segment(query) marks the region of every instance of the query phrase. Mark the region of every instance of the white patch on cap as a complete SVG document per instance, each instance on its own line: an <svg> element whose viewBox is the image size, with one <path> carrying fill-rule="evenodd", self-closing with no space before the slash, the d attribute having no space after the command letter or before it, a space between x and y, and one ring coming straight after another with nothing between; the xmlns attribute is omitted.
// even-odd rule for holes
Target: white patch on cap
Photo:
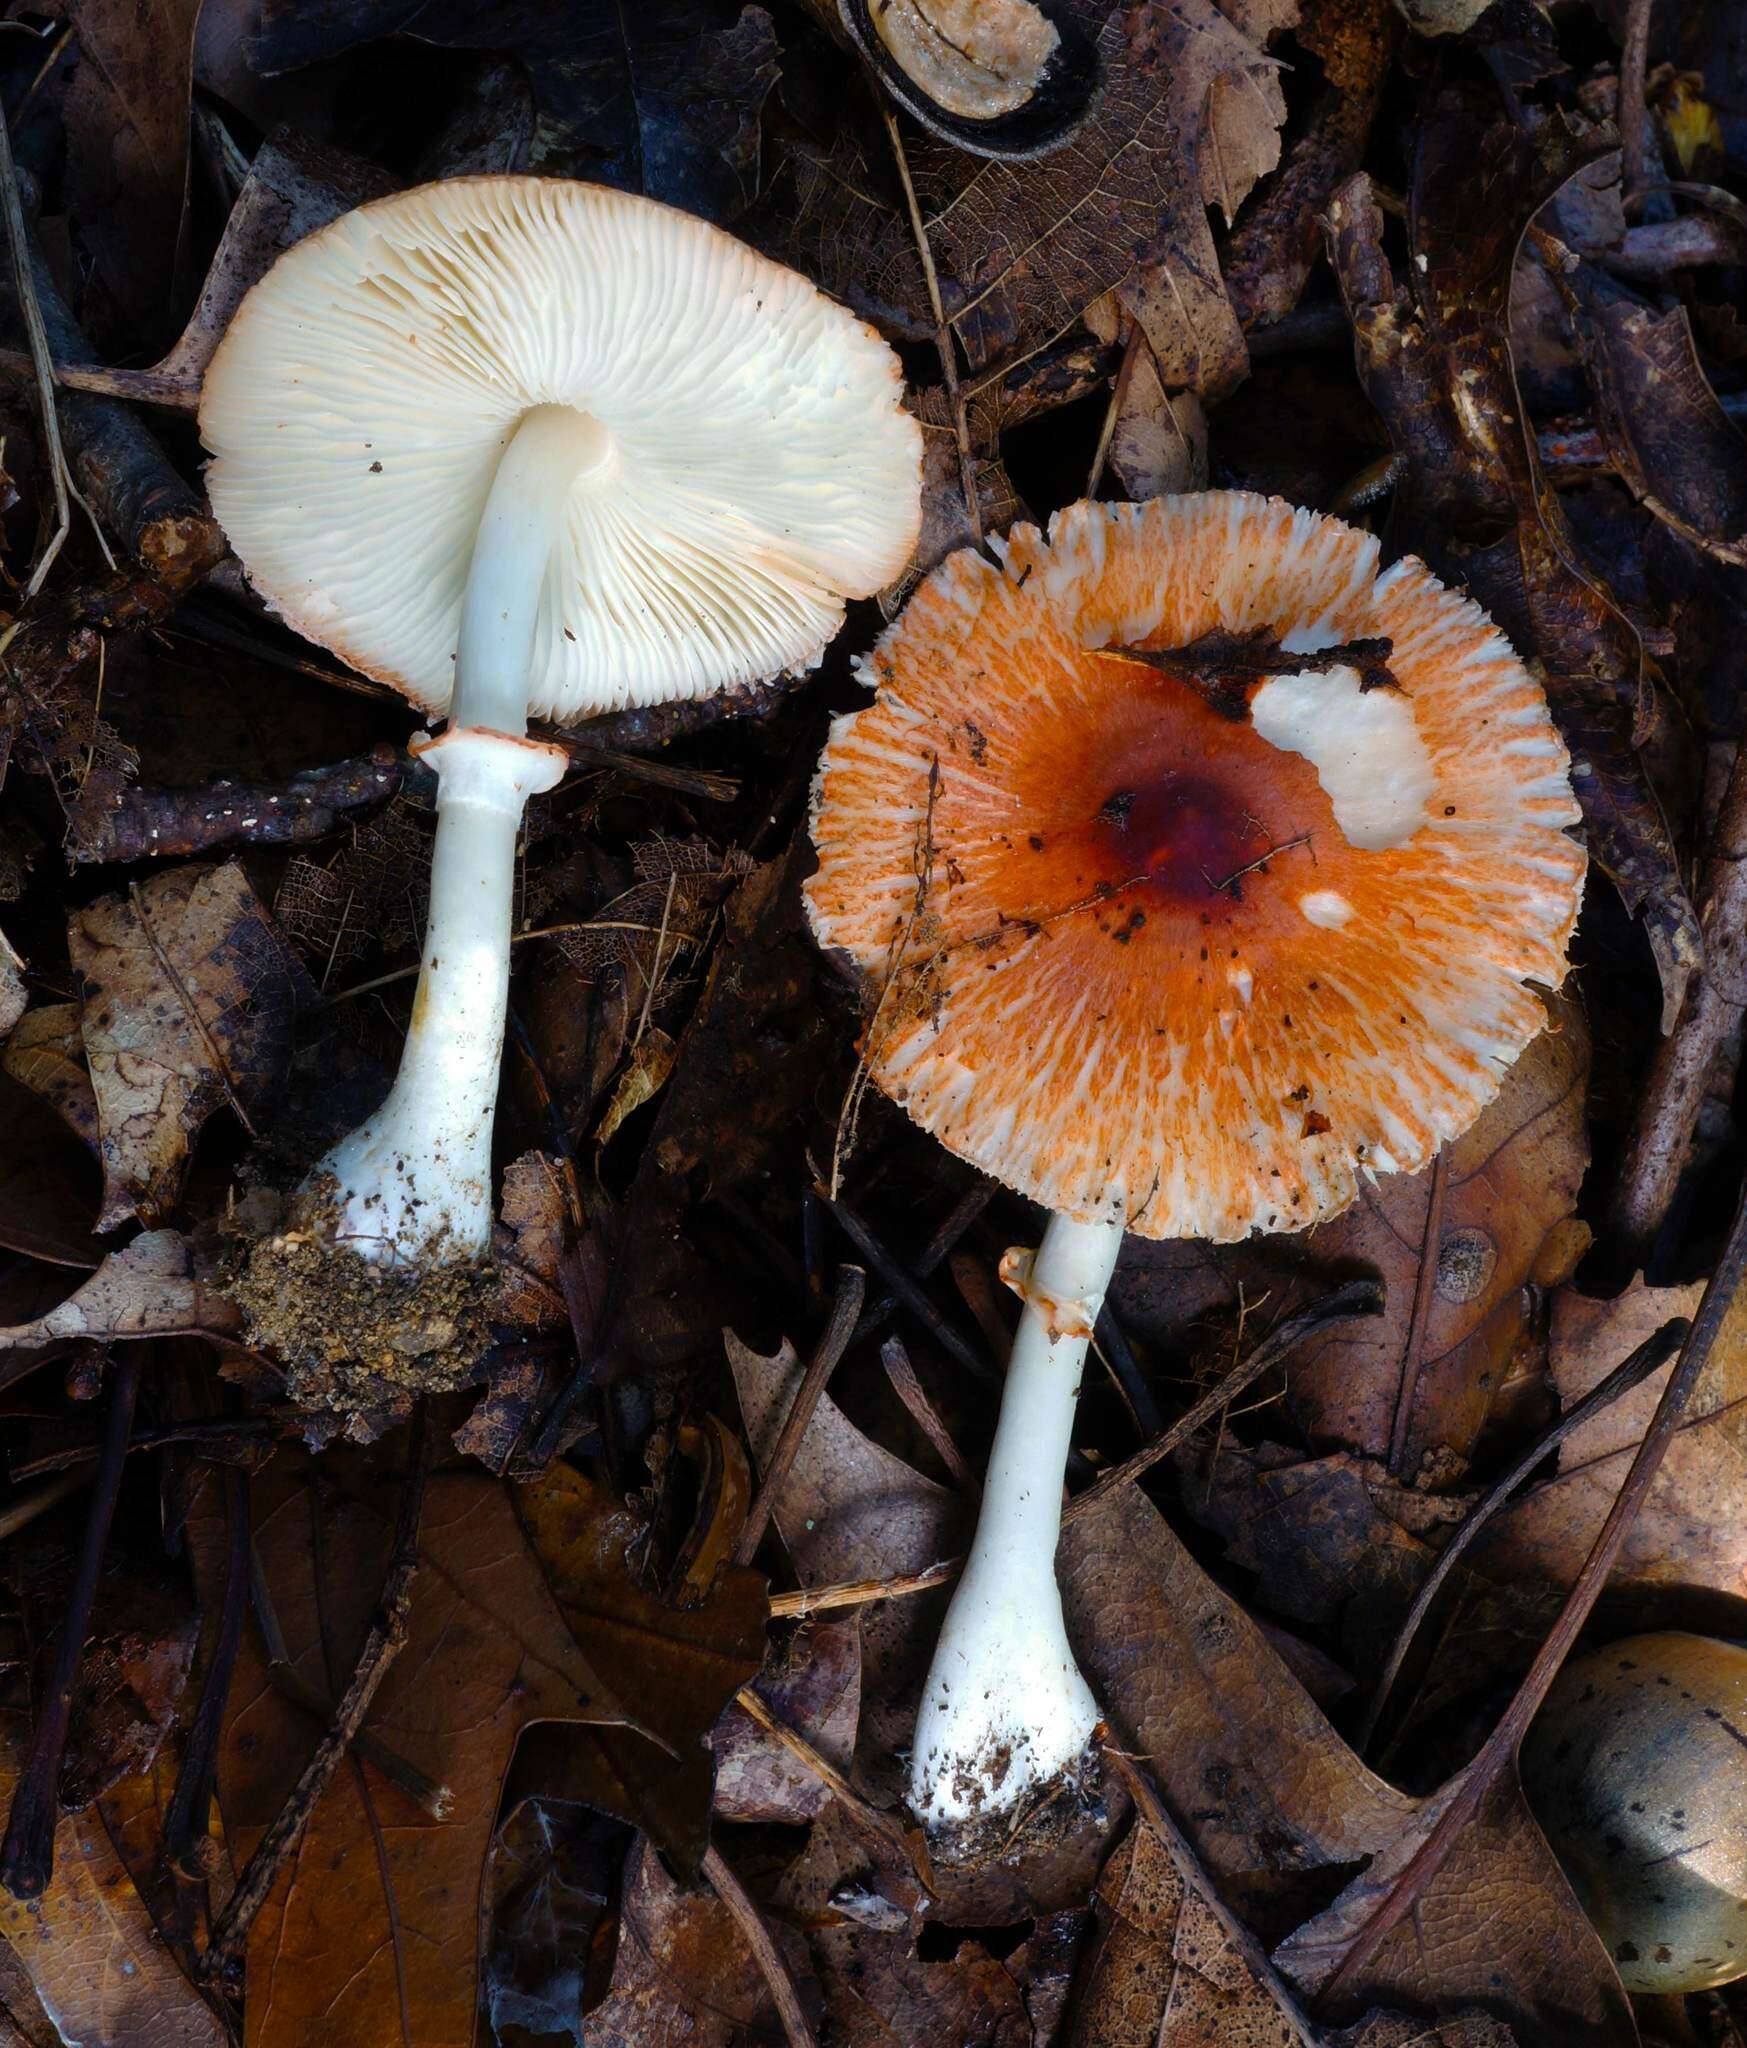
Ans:
<svg viewBox="0 0 1747 2048"><path fill-rule="evenodd" d="M1333 890L1319 890L1306 893L1299 898L1299 907L1304 917L1312 924L1327 929L1340 929L1355 915L1354 906L1343 896Z"/></svg>
<svg viewBox="0 0 1747 2048"><path fill-rule="evenodd" d="M1325 673L1303 672L1272 678L1257 691L1250 706L1254 729L1270 744L1308 759L1315 767L1343 835L1356 848L1375 850L1402 844L1421 826L1435 782L1431 759L1404 693L1388 689L1361 690L1358 671L1342 666Z"/></svg>
<svg viewBox="0 0 1747 2048"><path fill-rule="evenodd" d="M1228 967L1227 978L1229 985L1234 988L1243 1003L1247 1005L1251 1002L1253 994L1253 979L1250 969L1240 965Z"/></svg>

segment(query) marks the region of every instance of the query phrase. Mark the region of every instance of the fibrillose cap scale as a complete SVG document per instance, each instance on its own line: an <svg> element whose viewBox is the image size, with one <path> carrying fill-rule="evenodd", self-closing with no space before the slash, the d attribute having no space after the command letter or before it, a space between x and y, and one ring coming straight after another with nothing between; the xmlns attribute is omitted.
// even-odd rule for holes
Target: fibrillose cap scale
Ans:
<svg viewBox="0 0 1747 2048"><path fill-rule="evenodd" d="M1365 1173L1417 1170L1476 1117L1546 1016L1529 983L1558 986L1580 900L1585 857L1564 830L1580 817L1543 694L1485 615L1411 559L1379 573L1377 541L1341 523L1245 493L1211 493L1129 506L1082 505L1011 535L999 567L966 550L933 571L871 657L875 702L835 723L815 794L811 920L822 943L845 953L878 996L863 1048L874 1081L951 1149L1052 1210L1153 1236L1222 1240L1306 1226L1347 1206ZM1235 714L1135 654L1260 630L1299 654L1386 638L1394 687L1369 687L1354 669L1277 676Z"/></svg>
<svg viewBox="0 0 1747 2048"><path fill-rule="evenodd" d="M845 600L881 589L908 563L918 524L919 428L901 408L901 372L885 343L809 283L692 216L602 187L529 177L478 177L430 185L360 208L293 247L246 299L207 372L200 411L212 505L256 586L292 626L435 713L449 704L463 590L495 465L519 420L535 406L570 405L605 427L609 454L574 490L551 557L535 639L529 710L564 717L708 694L813 661L838 627Z"/></svg>

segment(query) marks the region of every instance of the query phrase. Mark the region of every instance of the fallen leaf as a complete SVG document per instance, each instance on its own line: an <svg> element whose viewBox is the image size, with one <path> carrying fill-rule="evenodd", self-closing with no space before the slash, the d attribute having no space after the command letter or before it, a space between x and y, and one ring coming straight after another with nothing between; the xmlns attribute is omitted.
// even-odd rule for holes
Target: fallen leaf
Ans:
<svg viewBox="0 0 1747 2048"><path fill-rule="evenodd" d="M0 1353L20 1351L56 1340L108 1342L167 1336L231 1335L241 1327L241 1317L230 1302L201 1282L187 1242L178 1233L164 1230L144 1232L120 1251L105 1255L95 1273L57 1306L27 1322L0 1329Z"/></svg>
<svg viewBox="0 0 1747 2048"><path fill-rule="evenodd" d="M98 1227L106 1230L136 1214L148 1222L161 1221L179 1200L193 1142L211 1113L227 1102L249 1128L270 1109L289 1072L295 1011L308 990L307 978L236 861L217 868L190 865L152 876L126 894L99 898L70 919L69 950L83 984L82 1028L101 1127L105 1196Z"/></svg>
<svg viewBox="0 0 1747 2048"><path fill-rule="evenodd" d="M1250 1970L1203 1898L1187 1888L1168 1852L1151 1831L1138 1823L1108 1861L1096 1890L1099 1930L1064 2040L1064 2048L1268 2048L1301 2048L1300 2037Z"/></svg>
<svg viewBox="0 0 1747 2048"><path fill-rule="evenodd" d="M770 1657L751 1685L775 1716L842 1772L852 1768L861 1699L860 1618L852 1615L848 1620L810 1622ZM714 1812L729 1822L805 1823L819 1816L833 1796L822 1780L738 1705L730 1702L710 1736L715 1762Z"/></svg>
<svg viewBox="0 0 1747 2048"><path fill-rule="evenodd" d="M0 1079L0 1127L6 1131L6 1146L0 1153L0 1247L47 1263L84 1268L97 1266L103 1254L93 1235L97 1191L88 1156L50 1107L11 1078ZM9 1043L5 1064L9 1076L14 1070Z"/></svg>
<svg viewBox="0 0 1747 2048"><path fill-rule="evenodd" d="M447 1796L441 1819L356 1755L337 1775L249 1934L245 1986L247 2048L303 2048L318 2027L345 2041L401 2040L404 2022L422 2048L473 2048L481 1883L505 1777L520 1733L534 1721L617 1718L617 1697L577 1649L518 1525L504 1485L476 1474L436 1472L428 1480L407 1642L383 1680L366 1727ZM286 1453L251 1483L255 1546L292 1665L306 1684L328 1700L340 1695L373 1614L390 1547L397 1484L356 1452L327 1452L318 1468ZM246 1629L229 1697L219 1755L218 1794L234 1859L244 1861L280 1808L326 1725L275 1688L256 1631ZM206 1604L214 1602L225 1549L221 1508L202 1501L189 1525Z"/></svg>
<svg viewBox="0 0 1747 2048"><path fill-rule="evenodd" d="M1747 1596L1747 1299L1736 1298L1609 1579L1611 1593L1655 1606L1680 1587ZM1514 1499L1494 1520L1472 1554L1473 1568L1502 1581L1536 1578L1566 1587L1573 1581L1603 1523L1669 1376L1671 1363L1577 1429L1559 1448L1557 1471ZM1553 1305L1550 1366L1562 1407L1570 1409L1667 1318L1694 1315L1704 1287L1649 1288L1639 1276L1625 1293L1610 1301L1587 1299L1567 1287Z"/></svg>
<svg viewBox="0 0 1747 2048"><path fill-rule="evenodd" d="M1089 121L1058 151L1030 163L979 160L910 129L905 144L946 312L974 371L1013 362L1063 334L1102 295L1123 288L1125 308L1142 322L1169 384L1210 392L1230 387L1246 362L1243 340L1223 287L1205 208L1219 202L1229 219L1257 179L1277 162L1284 105L1273 63L1208 0L1129 0L1100 21L1097 6L1081 6L1104 69L1103 91ZM933 334L920 265L878 124L857 100L828 148L794 137L751 226L752 236L869 315L919 338Z"/></svg>
<svg viewBox="0 0 1747 2048"><path fill-rule="evenodd" d="M101 1137L95 1097L86 1062L78 1003L44 1005L25 1013L0 1050L0 1069L53 1108L95 1156L100 1152Z"/></svg>
<svg viewBox="0 0 1747 2048"><path fill-rule="evenodd" d="M0 931L0 1037L9 1034L28 1006L28 992L24 979L24 961Z"/></svg>
<svg viewBox="0 0 1747 2048"><path fill-rule="evenodd" d="M585 1808L529 1799L508 1817L494 1839L488 1881L487 1933L482 1974L482 2008L497 2040L508 2042L527 2035L575 2036L577 2024L606 1997L614 1970L617 1946L619 1877L631 1831Z"/></svg>
<svg viewBox="0 0 1747 2048"><path fill-rule="evenodd" d="M1132 500L1202 490L1208 482L1208 425L1200 402L1193 392L1166 393L1149 349L1142 349L1134 363L1118 409L1109 454L1109 465Z"/></svg>
<svg viewBox="0 0 1747 2048"><path fill-rule="evenodd" d="M540 1477L512 1489L517 1515L568 1626L592 1669L612 1673L617 1692L638 1701L642 1727L568 1728L534 1732L517 1761L516 1790L585 1802L642 1828L688 1874L694 1873L708 1841L712 1769L704 1738L736 1691L756 1674L763 1660L768 1612L764 1577L746 1566L729 1564L691 1605L682 1605L649 1591L639 1578L633 1556L650 1540L647 1522L561 1460Z"/></svg>
<svg viewBox="0 0 1747 2048"><path fill-rule="evenodd" d="M1353 2016L1372 2004L1453 2010L1479 2004L1517 2014L1538 2048L1637 2048L1639 2033L1605 1945L1589 1923L1527 1808L1513 1767L1496 1779L1445 1862L1424 1886L1413 1909L1385 1940L1374 1958L1341 1988L1333 2017ZM1275 1953L1281 1969L1314 1997L1326 1986L1360 1928L1436 1823L1449 1787L1418 1810L1323 1915L1296 1931Z"/></svg>
<svg viewBox="0 0 1747 2048"><path fill-rule="evenodd" d="M160 333L171 307L187 196L194 32L201 0L78 0L64 9L74 26L79 60L68 88L63 116L68 140L67 193L69 206L95 256L98 275L136 335Z"/></svg>
<svg viewBox="0 0 1747 2048"><path fill-rule="evenodd" d="M681 1891L646 1845L637 1848L628 1867L614 1976L609 1997L588 2017L587 2048L737 2048L747 2031L775 2025L767 1985L731 1914L708 1889ZM774 1922L771 1935L804 1976L805 1956L799 1936L790 1928Z"/></svg>
<svg viewBox="0 0 1747 2048"><path fill-rule="evenodd" d="M288 939L303 954L325 991L333 974L375 948L390 956L415 951L423 929L429 896L430 815L401 795L382 811L352 826L345 844L325 862L301 856L288 863L274 901L274 913Z"/></svg>

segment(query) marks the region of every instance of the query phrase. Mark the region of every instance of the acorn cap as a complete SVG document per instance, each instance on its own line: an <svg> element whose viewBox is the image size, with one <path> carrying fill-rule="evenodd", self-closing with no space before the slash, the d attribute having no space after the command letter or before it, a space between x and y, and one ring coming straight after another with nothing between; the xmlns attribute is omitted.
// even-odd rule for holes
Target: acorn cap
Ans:
<svg viewBox="0 0 1747 2048"><path fill-rule="evenodd" d="M904 410L898 360L878 336L802 279L697 218L602 186L494 175L431 184L356 209L290 249L243 301L206 373L200 410L212 505L256 587L294 628L435 713L449 703L463 590L495 466L520 418L535 405L568 404L600 420L612 437L611 459L576 485L545 585L528 689L531 712L564 717L706 695L813 661L840 624L845 599L886 585L908 562L919 522L920 429Z"/></svg>
<svg viewBox="0 0 1747 2048"><path fill-rule="evenodd" d="M815 792L809 914L822 945L844 951L877 994L863 1049L872 1080L952 1150L1052 1210L1157 1236L1220 1240L1305 1227L1346 1207L1364 1175L1417 1169L1475 1119L1546 1015L1525 981L1557 986L1580 902L1585 856L1563 831L1580 818L1543 693L1484 614L1409 558L1379 573L1377 540L1338 522L1250 494L1216 492L1127 505L1082 504L1010 535L1000 567L964 550L931 573L869 659L875 702L835 723Z"/></svg>

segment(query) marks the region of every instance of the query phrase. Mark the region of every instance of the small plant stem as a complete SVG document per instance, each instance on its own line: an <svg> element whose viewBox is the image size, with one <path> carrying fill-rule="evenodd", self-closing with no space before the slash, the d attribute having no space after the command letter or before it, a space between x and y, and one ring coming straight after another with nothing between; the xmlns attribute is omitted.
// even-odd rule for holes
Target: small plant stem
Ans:
<svg viewBox="0 0 1747 2048"><path fill-rule="evenodd" d="M239 1960L253 1922L297 1848L313 1814L367 1716L382 1681L404 1645L420 1558L418 1538L425 1490L428 1423L426 1402L418 1401L408 1433L408 1470L402 1492L390 1561L376 1612L333 1720L281 1808L250 1856L218 1921L199 1967L205 1981L226 1977Z"/></svg>
<svg viewBox="0 0 1747 2048"><path fill-rule="evenodd" d="M1428 1179L1427 1202L1413 1304L1403 1354L1388 1457L1388 1471L1393 1478L1403 1478L1410 1438L1413 1409L1423 1367L1429 1321L1435 1293L1449 1174L1449 1149L1442 1146L1434 1157Z"/></svg>
<svg viewBox="0 0 1747 2048"><path fill-rule="evenodd" d="M825 1786L858 1823L878 1835L908 1861L915 1861L913 1850L919 1845L920 1838L907 1832L893 1815L873 1805L836 1767L796 1731L778 1718L751 1685L738 1691L735 1703L767 1734L773 1738ZM918 1872L932 1890L932 1871Z"/></svg>
<svg viewBox="0 0 1747 2048"><path fill-rule="evenodd" d="M824 1389L855 1332L865 1294L865 1271L847 1264L839 1270L837 1290L827 1326L798 1387L768 1461L759 1489L751 1504L736 1549L736 1562L750 1564L768 1527L778 1499Z"/></svg>
<svg viewBox="0 0 1747 2048"><path fill-rule="evenodd" d="M143 1354L137 1346L122 1347L114 1365L100 1456L76 1571L28 1754L17 1785L0 1854L0 1884L16 1899L40 1897L52 1875L55 1832L59 1821L59 1785L79 1671L106 1546L115 1513L141 1377Z"/></svg>

